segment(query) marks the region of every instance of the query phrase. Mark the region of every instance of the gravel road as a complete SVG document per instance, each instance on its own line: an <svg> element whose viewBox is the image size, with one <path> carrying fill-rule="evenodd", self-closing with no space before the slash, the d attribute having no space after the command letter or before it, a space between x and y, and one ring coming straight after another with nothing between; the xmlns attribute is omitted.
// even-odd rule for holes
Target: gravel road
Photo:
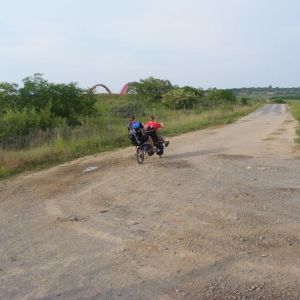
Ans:
<svg viewBox="0 0 300 300"><path fill-rule="evenodd" d="M300 151L294 144L296 123L284 104L270 104L232 124L199 131L171 138L163 159L157 156L147 157L142 165L136 164L133 147L109 153L86 157L42 171L18 176L10 180L0 182L0 299L99 299L162 300L185 299L300 299Z"/></svg>

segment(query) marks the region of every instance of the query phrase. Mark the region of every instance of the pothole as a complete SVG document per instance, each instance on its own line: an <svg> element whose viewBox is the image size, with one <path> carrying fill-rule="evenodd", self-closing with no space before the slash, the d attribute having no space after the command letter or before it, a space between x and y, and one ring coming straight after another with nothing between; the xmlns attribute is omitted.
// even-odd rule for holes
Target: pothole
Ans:
<svg viewBox="0 0 300 300"><path fill-rule="evenodd" d="M82 171L84 172L88 172L98 169L98 166L93 166L89 167Z"/></svg>
<svg viewBox="0 0 300 300"><path fill-rule="evenodd" d="M238 120L236 121L229 124L238 124L243 122L243 120Z"/></svg>
<svg viewBox="0 0 300 300"><path fill-rule="evenodd" d="M222 154L218 154L217 157L225 159L251 159L254 157L252 156L240 155L236 155Z"/></svg>

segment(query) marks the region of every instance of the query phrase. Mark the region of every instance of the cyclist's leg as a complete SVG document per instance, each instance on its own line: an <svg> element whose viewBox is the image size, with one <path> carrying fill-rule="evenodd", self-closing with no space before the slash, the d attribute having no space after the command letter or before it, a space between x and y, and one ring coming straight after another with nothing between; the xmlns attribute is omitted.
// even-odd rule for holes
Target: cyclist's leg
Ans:
<svg viewBox="0 0 300 300"><path fill-rule="evenodd" d="M166 141L164 137L162 135L158 135L158 140L164 143L166 147L169 145L169 141Z"/></svg>
<svg viewBox="0 0 300 300"><path fill-rule="evenodd" d="M147 140L149 143L151 147L154 152L156 151L152 138L149 136L145 136L148 137Z"/></svg>

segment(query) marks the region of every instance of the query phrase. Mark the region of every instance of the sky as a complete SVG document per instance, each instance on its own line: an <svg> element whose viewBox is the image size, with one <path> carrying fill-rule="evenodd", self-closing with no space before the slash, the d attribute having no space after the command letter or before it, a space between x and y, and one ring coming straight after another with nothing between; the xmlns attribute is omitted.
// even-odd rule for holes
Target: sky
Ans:
<svg viewBox="0 0 300 300"><path fill-rule="evenodd" d="M130 0L0 0L0 82L16 83L23 87L22 79L37 73L43 74L43 78L52 83L69 83L76 82L80 88L89 88L97 84L104 84L114 93L118 93L126 83L152 77L169 81L180 87L187 86L206 89L210 88L225 89L247 87L300 87L300 0Z"/></svg>

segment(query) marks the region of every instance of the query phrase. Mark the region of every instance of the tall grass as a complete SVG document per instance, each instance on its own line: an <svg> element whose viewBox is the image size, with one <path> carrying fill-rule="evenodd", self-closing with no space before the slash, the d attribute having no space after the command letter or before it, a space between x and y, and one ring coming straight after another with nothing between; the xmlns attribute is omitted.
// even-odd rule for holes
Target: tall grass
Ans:
<svg viewBox="0 0 300 300"><path fill-rule="evenodd" d="M117 118L107 113L103 113L100 117L87 120L83 126L72 130L68 127L57 128L51 135L51 139L42 141L40 133L37 132L38 142L35 140L33 135L27 137L29 140L27 149L15 151L8 151L0 148L0 178L6 178L12 175L27 171L32 171L68 161L79 157L130 146L126 128L127 122L127 118ZM164 128L160 132L165 136L173 136L188 132L202 129L213 126L230 123L252 112L265 103L258 102L250 106L237 106L225 105L213 108L208 110L204 109L186 110L166 110L163 108L157 109L149 108L145 111L143 116L136 116L140 122L147 122L147 115L154 113L158 122L164 122ZM18 144L18 140L14 141Z"/></svg>
<svg viewBox="0 0 300 300"><path fill-rule="evenodd" d="M300 101L289 101L288 104L290 109L293 116L298 122L300 125ZM297 130L296 128L296 134L298 135L298 139L297 137L296 142L300 147L300 126L298 126Z"/></svg>
<svg viewBox="0 0 300 300"><path fill-rule="evenodd" d="M258 108L262 103L258 103L253 106L227 106L227 105L218 107L211 110L207 110L192 112L188 111L174 112L167 117L165 122L166 126L165 125L164 133L170 136L189 132L206 128L219 125L231 123L239 118L244 116L252 112Z"/></svg>

